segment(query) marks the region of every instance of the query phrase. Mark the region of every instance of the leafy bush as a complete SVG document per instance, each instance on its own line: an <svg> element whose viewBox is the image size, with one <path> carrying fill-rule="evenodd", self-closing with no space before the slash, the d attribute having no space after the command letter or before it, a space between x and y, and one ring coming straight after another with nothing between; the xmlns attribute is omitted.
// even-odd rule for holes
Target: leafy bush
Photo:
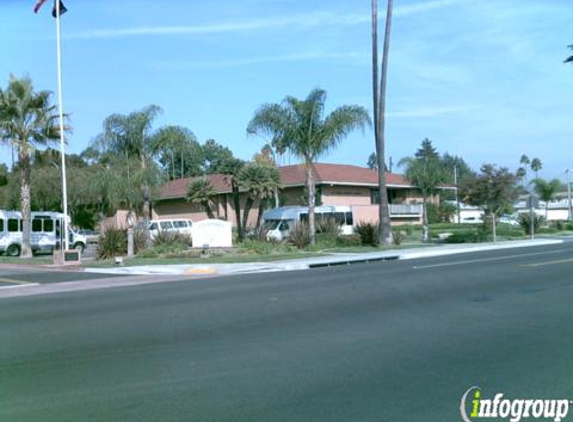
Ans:
<svg viewBox="0 0 573 422"><path fill-rule="evenodd" d="M149 238L148 232L145 230L140 228L136 228L133 233L134 239L134 251L136 254L148 248L150 243Z"/></svg>
<svg viewBox="0 0 573 422"><path fill-rule="evenodd" d="M466 230L459 230L453 233L448 237L444 241L451 244L458 243L476 243L485 239L478 233L478 230L464 229Z"/></svg>
<svg viewBox="0 0 573 422"><path fill-rule="evenodd" d="M338 236L336 239L336 243L338 247L351 247L360 246L362 243L361 238L358 234L354 234L352 235L346 235Z"/></svg>
<svg viewBox="0 0 573 422"><path fill-rule="evenodd" d="M256 227L251 229L247 229L247 239L255 240L258 241L262 242L273 241L272 239L268 239L267 236L269 232L268 228L264 225L262 224L258 227Z"/></svg>
<svg viewBox="0 0 573 422"><path fill-rule="evenodd" d="M405 236L403 232L399 230L394 230L392 233L392 240L394 245L401 245L402 242L405 238Z"/></svg>
<svg viewBox="0 0 573 422"><path fill-rule="evenodd" d="M568 221L565 226L566 230L570 230L573 231L573 221Z"/></svg>
<svg viewBox="0 0 573 422"><path fill-rule="evenodd" d="M307 223L303 222L304 223L296 223L290 228L288 237L286 242L295 246L299 249L303 249L307 247L310 243L310 232L309 227Z"/></svg>
<svg viewBox="0 0 573 422"><path fill-rule="evenodd" d="M552 222L552 228L553 226L556 230L557 231L562 231L566 229L566 224L564 221L560 220L557 220Z"/></svg>
<svg viewBox="0 0 573 422"><path fill-rule="evenodd" d="M253 239L247 239L239 244L238 245L239 249L243 252L255 254L274 254L289 253L297 250L291 245L279 242L265 241L261 241Z"/></svg>
<svg viewBox="0 0 573 422"><path fill-rule="evenodd" d="M154 237L152 241L153 247L156 247L166 245L184 245L187 249L191 244L191 238L189 235L175 231L167 231L159 231Z"/></svg>
<svg viewBox="0 0 573 422"><path fill-rule="evenodd" d="M340 234L340 230L341 224L333 218L328 218L321 221L318 221L316 227L316 232L321 234L328 235L332 237L336 237Z"/></svg>
<svg viewBox="0 0 573 422"><path fill-rule="evenodd" d="M525 233L529 234L531 229L531 224L532 224L530 215L527 211L527 213L523 213L519 214L518 218L518 222L525 232ZM544 217L535 214L533 218L533 222L534 232L538 232L540 228L545 222Z"/></svg>
<svg viewBox="0 0 573 422"><path fill-rule="evenodd" d="M98 259L105 259L114 258L115 256L126 255L127 251L127 231L114 227L106 227L99 236L97 247L97 255Z"/></svg>
<svg viewBox="0 0 573 422"><path fill-rule="evenodd" d="M456 213L456 206L450 203L446 202L442 202L438 205L431 203L427 203L427 211L428 221L430 224L441 223L448 223Z"/></svg>
<svg viewBox="0 0 573 422"><path fill-rule="evenodd" d="M378 237L379 225L378 223L364 222L359 222L355 228L355 233L359 235L361 239L361 243L364 245L370 245L374 246L378 245Z"/></svg>

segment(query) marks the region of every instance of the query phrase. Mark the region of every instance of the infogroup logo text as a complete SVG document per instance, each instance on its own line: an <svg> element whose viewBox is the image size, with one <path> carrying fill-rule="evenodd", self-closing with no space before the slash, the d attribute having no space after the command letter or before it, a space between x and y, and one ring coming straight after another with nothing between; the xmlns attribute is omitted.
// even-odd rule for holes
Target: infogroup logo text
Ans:
<svg viewBox="0 0 573 422"><path fill-rule="evenodd" d="M511 422L519 422L523 419L534 420L545 420L559 422L566 418L573 401L566 399L505 399L503 393L498 393L493 396L493 399L486 399L482 397L482 392L480 388L474 386L466 391L462 397L460 407L461 416L464 422L473 422L489 418L507 419Z"/></svg>

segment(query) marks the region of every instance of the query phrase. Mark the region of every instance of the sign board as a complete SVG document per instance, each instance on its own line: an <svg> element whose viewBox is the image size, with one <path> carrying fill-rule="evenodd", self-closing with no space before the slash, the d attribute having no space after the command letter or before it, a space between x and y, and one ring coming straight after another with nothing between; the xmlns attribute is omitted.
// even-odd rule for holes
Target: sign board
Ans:
<svg viewBox="0 0 573 422"><path fill-rule="evenodd" d="M68 265L79 264L81 261L81 254L79 251L71 249L73 250L68 250L64 251L60 250L54 250L53 255L54 265Z"/></svg>
<svg viewBox="0 0 573 422"><path fill-rule="evenodd" d="M195 248L203 248L206 244L210 247L232 247L232 224L226 221L215 219L208 219L193 223L191 231L192 233L192 246Z"/></svg>

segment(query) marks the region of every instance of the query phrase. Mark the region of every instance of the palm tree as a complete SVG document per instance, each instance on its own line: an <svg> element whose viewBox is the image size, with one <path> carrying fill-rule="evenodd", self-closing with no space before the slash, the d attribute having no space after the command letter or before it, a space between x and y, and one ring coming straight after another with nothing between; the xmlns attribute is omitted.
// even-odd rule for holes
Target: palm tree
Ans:
<svg viewBox="0 0 573 422"><path fill-rule="evenodd" d="M240 186L247 191L247 197L243 214L243 221L242 226L247 228L249 214L256 199L259 201L259 206L256 227L259 228L265 205L268 199L274 196L280 187L280 174L276 167L255 162L245 166L240 172L238 176Z"/></svg>
<svg viewBox="0 0 573 422"><path fill-rule="evenodd" d="M355 105L347 105L339 107L324 118L324 112L326 93L323 89L313 89L304 101L288 95L280 104L264 104L255 113L247 128L248 135L256 133L270 135L273 143L284 145L292 153L303 160L306 170L306 181L308 193L309 219L309 224L311 243L315 242L315 178L313 166L317 159L332 149L353 130L370 125L370 120L367 110L363 107Z"/></svg>
<svg viewBox="0 0 573 422"><path fill-rule="evenodd" d="M129 159L134 158L139 161L139 165L144 172L148 167L155 167L154 157L155 153L153 138L151 131L153 121L161 111L161 108L155 105L150 105L140 110L127 115L117 114L112 114L105 119L103 125L103 132L95 139L94 146L104 153L112 157L121 155ZM149 184L145 183L140 187L143 198L142 209L143 218L147 220L150 216L151 212L150 207L150 188Z"/></svg>
<svg viewBox="0 0 573 422"><path fill-rule="evenodd" d="M562 186L560 181L558 179L554 179L549 181L543 179L537 178L532 181L535 191L541 200L545 202L545 219L547 222L548 216L548 209L549 203L554 197L556 193L558 193Z"/></svg>
<svg viewBox="0 0 573 422"><path fill-rule="evenodd" d="M538 172L543 168L541 160L538 158L532 158L530 166L532 171L534 171L536 179L537 177L538 179Z"/></svg>
<svg viewBox="0 0 573 422"><path fill-rule="evenodd" d="M35 92L30 78L26 77L20 79L10 76L8 87L3 92L0 88L0 140L16 149L18 153L18 166L20 170L20 197L23 225L22 229L23 237L21 256L25 258L32 256L30 244L31 194L30 186L31 182L30 159L31 152L38 147L60 139L59 119L56 106L51 103L51 92L47 91Z"/></svg>
<svg viewBox="0 0 573 422"><path fill-rule="evenodd" d="M217 195L217 192L210 182L210 180L206 177L200 177L202 178L197 178L191 181L188 187L187 196L188 201L194 204L201 205L207 214L209 219L215 218L211 207L212 198Z"/></svg>
<svg viewBox="0 0 573 422"><path fill-rule="evenodd" d="M374 127L375 137L376 153L378 161L378 184L380 201L379 206L379 244L392 244L392 238L385 170L385 118L387 74L393 7L393 0L388 0L382 61L381 77L379 84L378 77L378 0L372 0L372 70L373 92Z"/></svg>
<svg viewBox="0 0 573 422"><path fill-rule="evenodd" d="M435 196L439 193L440 185L446 182L447 176L444 170L443 166L440 162L439 157L429 156L424 156L420 157L408 157L401 160L399 165L406 165L405 175L410 182L419 189L422 195L423 203L423 225L422 242L429 242L428 216L427 211L428 199Z"/></svg>

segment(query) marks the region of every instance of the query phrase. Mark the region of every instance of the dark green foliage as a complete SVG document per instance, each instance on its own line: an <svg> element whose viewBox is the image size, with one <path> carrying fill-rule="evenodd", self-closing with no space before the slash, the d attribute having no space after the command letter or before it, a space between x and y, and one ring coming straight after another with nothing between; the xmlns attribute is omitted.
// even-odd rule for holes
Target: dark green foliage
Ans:
<svg viewBox="0 0 573 422"><path fill-rule="evenodd" d="M362 243L361 237L356 234L352 234L354 235L347 235L339 236L336 238L336 242L338 247L353 247L360 246Z"/></svg>
<svg viewBox="0 0 573 422"><path fill-rule="evenodd" d="M479 234L477 230L466 229L464 230L459 230L451 234L452 235L445 239L445 243L455 244L456 243L475 243L483 241L483 237Z"/></svg>
<svg viewBox="0 0 573 422"><path fill-rule="evenodd" d="M240 243L238 246L240 250L248 253L265 255L272 254L283 254L290 253L296 251L296 248L291 245L285 243L269 241L264 241L253 239L246 239L245 241Z"/></svg>
<svg viewBox="0 0 573 422"><path fill-rule="evenodd" d="M456 207L452 204L447 202L442 202L438 205L431 203L427 204L427 210L428 220L429 224L443 223L447 223L451 221L451 218L455 215L456 211Z"/></svg>
<svg viewBox="0 0 573 422"><path fill-rule="evenodd" d="M379 230L378 223L364 222L359 222L355 227L355 233L360 236L362 245L378 246L378 232Z"/></svg>
<svg viewBox="0 0 573 422"><path fill-rule="evenodd" d="M422 142L420 147L415 154L416 159L427 159L425 158L439 159L439 155L433 145L431 139L425 138Z"/></svg>
<svg viewBox="0 0 573 422"><path fill-rule="evenodd" d="M341 224L333 218L325 218L327 219L318 220L316 228L317 233L328 235L335 238L339 236L340 232Z"/></svg>
<svg viewBox="0 0 573 422"><path fill-rule="evenodd" d="M393 244L398 246L401 245L401 244L405 238L405 236L403 232L395 229L392 233L393 239Z"/></svg>
<svg viewBox="0 0 573 422"><path fill-rule="evenodd" d="M136 254L143 250L147 249L150 243L148 234L149 233L144 230L135 228L133 232L134 240L134 251Z"/></svg>
<svg viewBox="0 0 573 422"><path fill-rule="evenodd" d="M127 234L126 230L113 227L107 227L99 236L97 248L97 255L98 259L108 259L117 256L122 256L127 254Z"/></svg>
<svg viewBox="0 0 573 422"><path fill-rule="evenodd" d="M291 226L287 240L287 243L291 244L295 246L299 249L303 249L307 247L310 243L310 232L308 224L303 222L304 223L297 223Z"/></svg>
<svg viewBox="0 0 573 422"><path fill-rule="evenodd" d="M518 222L525 232L527 234L529 234L531 229L532 220L528 212L519 214L518 218ZM533 222L534 232L538 232L541 226L545 225L545 218L536 214L534 214L533 218Z"/></svg>
<svg viewBox="0 0 573 422"><path fill-rule="evenodd" d="M187 248L191 245L191 238L189 235L175 231L159 231L153 238L152 243L153 247L156 247L166 245L181 245Z"/></svg>

